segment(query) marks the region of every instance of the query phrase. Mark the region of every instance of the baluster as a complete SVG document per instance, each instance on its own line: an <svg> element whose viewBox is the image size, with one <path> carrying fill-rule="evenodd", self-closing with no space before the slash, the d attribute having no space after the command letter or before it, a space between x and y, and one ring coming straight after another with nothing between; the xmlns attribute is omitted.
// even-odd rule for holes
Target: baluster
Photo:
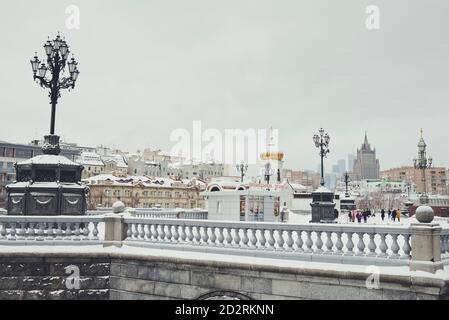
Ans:
<svg viewBox="0 0 449 320"><path fill-rule="evenodd" d="M188 234L188 240L189 244L192 244L194 238L192 226L188 225L190 226L187 226Z"/></svg>
<svg viewBox="0 0 449 320"><path fill-rule="evenodd" d="M173 239L175 243L178 243L179 241L180 236L178 230L179 226L178 225L174 225L173 232Z"/></svg>
<svg viewBox="0 0 449 320"><path fill-rule="evenodd" d="M241 239L239 235L240 228L239 230L239 228L235 228L233 229L234 231L234 247L240 247L240 243Z"/></svg>
<svg viewBox="0 0 449 320"><path fill-rule="evenodd" d="M379 257L387 257L387 250L388 248L386 242L386 234L382 233L381 235L380 233L381 238L381 242L379 246L380 251Z"/></svg>
<svg viewBox="0 0 449 320"><path fill-rule="evenodd" d="M277 231L278 235L276 243L277 243L277 248L275 249L280 250L282 250L280 251L284 250L284 246L285 242L283 236L284 236L283 233L284 233L283 230L279 230Z"/></svg>
<svg viewBox="0 0 449 320"><path fill-rule="evenodd" d="M98 234L99 234L98 226L99 222L93 222L93 228L92 233L93 237L92 240L99 240Z"/></svg>
<svg viewBox="0 0 449 320"><path fill-rule="evenodd" d="M266 249L266 241L267 243L265 235L265 229L261 229L258 231L260 231L259 248L264 249Z"/></svg>
<svg viewBox="0 0 449 320"><path fill-rule="evenodd" d="M10 235L8 239L8 240L15 241L16 239L16 223L10 223Z"/></svg>
<svg viewBox="0 0 449 320"><path fill-rule="evenodd" d="M193 229L195 233L194 239L194 241L195 239L194 244L197 245L201 244L201 227L198 226L194 226Z"/></svg>
<svg viewBox="0 0 449 320"><path fill-rule="evenodd" d="M398 234L396 234L392 233L391 235L393 242L391 247L392 253L391 259L392 258L397 258L399 257L399 253L398 253L400 248L397 241Z"/></svg>
<svg viewBox="0 0 449 320"><path fill-rule="evenodd" d="M28 235L27 239L30 240L35 240L35 228L34 230L35 224L30 222L28 228Z"/></svg>
<svg viewBox="0 0 449 320"><path fill-rule="evenodd" d="M89 225L90 223L89 222L85 222L84 225L83 231L82 235L83 233L83 238L81 239L86 240L90 240L89 233L90 235Z"/></svg>
<svg viewBox="0 0 449 320"><path fill-rule="evenodd" d="M312 247L313 246L313 242L311 238L312 231L307 230L306 233L307 236L306 245L307 248L306 248L305 252L310 253L312 253L313 252Z"/></svg>
<svg viewBox="0 0 449 320"><path fill-rule="evenodd" d="M131 240L132 238L132 225L131 223L127 223L126 226L126 238L127 240Z"/></svg>
<svg viewBox="0 0 449 320"><path fill-rule="evenodd" d="M275 249L275 243L276 243L274 238L273 231L274 230L270 229L267 231L269 232L268 245L268 249L273 250Z"/></svg>
<svg viewBox="0 0 449 320"><path fill-rule="evenodd" d="M406 259L410 259L410 255L411 249L409 241L410 240L410 236L409 234L405 234L403 235L402 235L404 240L403 249L402 247L403 253L403 258Z"/></svg>
<svg viewBox="0 0 449 320"><path fill-rule="evenodd" d="M223 233L223 227L218 227L218 246L223 247L221 246L225 246L224 241L225 239Z"/></svg>
<svg viewBox="0 0 449 320"><path fill-rule="evenodd" d="M1 240L5 240L6 238L6 224L4 223L0 223L0 238Z"/></svg>
<svg viewBox="0 0 449 320"><path fill-rule="evenodd" d="M242 248L247 248L249 247L248 242L249 244L248 230L247 228L243 228L242 231L242 240L241 238L242 244Z"/></svg>
<svg viewBox="0 0 449 320"><path fill-rule="evenodd" d="M321 237L322 233L322 231L315 231L316 235L317 235L316 248L315 253L321 254L323 252L322 248L323 244Z"/></svg>
<svg viewBox="0 0 449 320"><path fill-rule="evenodd" d="M341 255L343 254L343 250L342 250L344 246L342 240L342 232L338 231L336 232L337 240L335 244L336 250L335 254Z"/></svg>
<svg viewBox="0 0 449 320"><path fill-rule="evenodd" d="M78 241L80 240L80 224L79 222L75 222L74 225L74 235L73 240Z"/></svg>
<svg viewBox="0 0 449 320"><path fill-rule="evenodd" d="M184 225L181 225L181 235L180 233L181 242L184 242L182 243L186 242L187 236L186 230L188 227Z"/></svg>
<svg viewBox="0 0 449 320"><path fill-rule="evenodd" d="M370 241L368 245L368 247L369 251L368 256L375 256L376 254L376 244L374 240L375 236L375 232L374 234L373 232L369 234Z"/></svg>
<svg viewBox="0 0 449 320"><path fill-rule="evenodd" d="M20 227L18 231L17 238L17 240L25 240L26 233L25 230L25 223L19 223Z"/></svg>
<svg viewBox="0 0 449 320"><path fill-rule="evenodd" d="M304 251L303 247L304 243L302 239L302 230L298 231L296 231L297 237L295 242L296 246L296 250L299 252L304 252Z"/></svg>
<svg viewBox="0 0 449 320"><path fill-rule="evenodd" d="M217 245L216 242L217 238L215 233L216 227L211 227L210 243L215 246Z"/></svg>
<svg viewBox="0 0 449 320"><path fill-rule="evenodd" d="M64 236L64 240L72 240L72 223L68 222L66 222L65 225L66 229L65 230ZM39 240L39 229L38 230L38 238L37 236L36 240ZM39 227L39 225L37 226Z"/></svg>
<svg viewBox="0 0 449 320"><path fill-rule="evenodd" d="M202 229L202 238L201 236L202 241L202 245L208 245L209 238L208 231L208 227L204 227L200 228Z"/></svg>
<svg viewBox="0 0 449 320"><path fill-rule="evenodd" d="M139 241L140 240L144 240L145 234L144 228L144 224L138 224L138 230L137 228L138 234Z"/></svg>
<svg viewBox="0 0 449 320"><path fill-rule="evenodd" d="M172 228L173 226L169 224L168 226L167 224L166 238L168 242L172 242L173 239L171 238L173 237Z"/></svg>
<svg viewBox="0 0 449 320"><path fill-rule="evenodd" d="M232 229L230 228L226 228L226 235L225 239L226 241L225 245L228 246L232 246L232 237L231 233Z"/></svg>
<svg viewBox="0 0 449 320"><path fill-rule="evenodd" d="M288 230L286 231L287 233L287 239L286 243L287 247L286 250L289 251L293 251L293 246L294 242L292 236L292 230Z"/></svg>
<svg viewBox="0 0 449 320"><path fill-rule="evenodd" d="M166 240L165 237L166 239L166 234L165 230L166 226L165 224L161 224L160 227L160 233L159 231L160 239L161 241L165 241Z"/></svg>
<svg viewBox="0 0 449 320"><path fill-rule="evenodd" d="M56 233L55 231L56 235L55 240L62 240L62 224L61 222L57 222L56 227Z"/></svg>
<svg viewBox="0 0 449 320"><path fill-rule="evenodd" d="M364 232L357 232L358 237L358 241L357 246L358 251L355 255L362 256L366 253L364 253L365 248L364 237Z"/></svg>
<svg viewBox="0 0 449 320"><path fill-rule="evenodd" d="M155 224L153 226L153 234L152 241L157 242L159 237L158 226L159 225Z"/></svg>
<svg viewBox="0 0 449 320"><path fill-rule="evenodd" d="M46 228L46 233L45 231L46 236L45 239L48 240L53 240L53 224L55 223L51 222L46 222L48 223L44 223L44 224Z"/></svg>
<svg viewBox="0 0 449 320"><path fill-rule="evenodd" d="M131 236L132 240L137 240L138 238L138 224L134 223L132 223L131 226Z"/></svg>
<svg viewBox="0 0 449 320"><path fill-rule="evenodd" d="M334 245L332 239L332 232L330 231L326 231L326 244L325 242L326 249L325 254L333 254L333 247Z"/></svg>
<svg viewBox="0 0 449 320"><path fill-rule="evenodd" d="M257 230L255 229L249 229L250 246L253 249L257 249Z"/></svg>
<svg viewBox="0 0 449 320"><path fill-rule="evenodd" d="M347 233L346 231L347 237L347 241L346 246L347 250L345 254L346 255L354 255L353 248L354 248L354 244L352 239L353 233L348 231Z"/></svg>
<svg viewBox="0 0 449 320"><path fill-rule="evenodd" d="M44 223L38 223L38 229L37 236L36 240L39 241L43 241L44 239Z"/></svg>

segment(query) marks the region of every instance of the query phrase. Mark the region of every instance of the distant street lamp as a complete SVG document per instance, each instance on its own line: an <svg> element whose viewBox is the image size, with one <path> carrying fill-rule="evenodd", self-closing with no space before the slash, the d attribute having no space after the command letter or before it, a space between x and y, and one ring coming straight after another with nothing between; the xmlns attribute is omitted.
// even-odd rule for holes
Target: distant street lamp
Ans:
<svg viewBox="0 0 449 320"><path fill-rule="evenodd" d="M345 172L344 178L345 186L345 196L348 197L349 197L348 186L348 185L350 181L348 172Z"/></svg>
<svg viewBox="0 0 449 320"><path fill-rule="evenodd" d="M243 179L248 169L248 165L246 164L242 161L240 165L238 163L236 166L237 171L240 173L241 181L243 184Z"/></svg>
<svg viewBox="0 0 449 320"><path fill-rule="evenodd" d="M426 170L431 168L432 164L432 158L427 158L426 155L426 143L424 142L423 135L423 131L421 128L421 136L420 140L418 144L418 158L413 159L414 164L414 168L417 169L421 170L422 179L423 183L423 193L420 198L420 203L423 204L427 204L429 201L428 197L427 192L426 173L425 175Z"/></svg>
<svg viewBox="0 0 449 320"><path fill-rule="evenodd" d="M72 58L68 61L69 52L69 47L64 39L61 39L59 33L54 40L48 40L43 46L45 51L47 64L39 60L36 53L31 63L33 74L33 79L37 81L41 86L41 87L50 89L49 96L52 107L51 118L50 135L54 135L55 131L55 121L56 105L62 89L74 89L79 73L77 66L77 63L72 54ZM64 77L66 66L68 67L68 75ZM46 78L47 71L50 71L51 76Z"/></svg>
<svg viewBox="0 0 449 320"><path fill-rule="evenodd" d="M317 148L321 148L319 153L321 160L321 183L320 181L321 186L324 186L324 167L323 158L330 152L329 148L330 136L326 133L325 133L323 128L320 128L319 133L314 135L313 138L314 143Z"/></svg>
<svg viewBox="0 0 449 320"><path fill-rule="evenodd" d="M271 167L271 163L269 162L268 161L265 165L265 180L268 185L270 182L270 177L274 174L274 170Z"/></svg>

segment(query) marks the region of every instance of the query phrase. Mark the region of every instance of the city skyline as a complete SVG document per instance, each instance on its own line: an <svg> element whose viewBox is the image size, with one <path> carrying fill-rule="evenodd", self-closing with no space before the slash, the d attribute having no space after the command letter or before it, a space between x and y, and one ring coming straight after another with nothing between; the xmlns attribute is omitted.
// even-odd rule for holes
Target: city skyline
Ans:
<svg viewBox="0 0 449 320"><path fill-rule="evenodd" d="M172 145L169 140L170 132L178 128L191 129L193 121L201 119L205 128L243 128L267 129L271 126L279 129L279 149L285 153L285 168L314 170L319 159L312 141L313 133L322 126L331 134L330 154L324 163L328 171L332 164L356 152L366 129L380 161L381 169L411 165L416 154L420 128L424 129L429 155L435 159L435 165L449 166L449 152L445 146L448 110L445 103L449 98L444 86L449 69L446 57L449 49L443 40L449 23L444 14L449 5L442 0L430 4L399 1L395 3L379 2L382 20L380 30L366 30L365 25L367 1L349 3L344 9L335 3L317 4L289 2L277 7L272 1L242 2L238 13L234 4L200 1L192 5L174 1L170 4L137 2L127 5L112 0L107 6L95 1L75 1L80 8L81 25L79 30L68 30L65 25L67 3L56 4L52 1L43 1L38 4L17 2L5 4L0 16L8 27L0 30L4 44L0 84L4 91L0 98L4 119L17 119L17 114L28 114L20 120L21 128L17 130L15 121L5 121L0 130L0 140L23 143L47 134L50 109L47 98L31 80L29 60L41 47L47 36L54 36L58 29L74 47L82 69L81 82L74 92L62 96L57 108L56 132L69 142L93 146L104 144L133 152L148 147L169 150ZM31 18L44 14L49 16L41 21ZM432 110L426 116L422 117L423 110ZM414 23L419 16L420 25Z"/></svg>

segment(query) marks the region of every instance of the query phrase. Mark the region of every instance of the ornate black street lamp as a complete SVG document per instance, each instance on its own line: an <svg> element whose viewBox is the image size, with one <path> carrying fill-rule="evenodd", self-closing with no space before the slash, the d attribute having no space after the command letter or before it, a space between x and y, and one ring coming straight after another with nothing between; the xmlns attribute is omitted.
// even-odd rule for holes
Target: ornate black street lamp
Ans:
<svg viewBox="0 0 449 320"><path fill-rule="evenodd" d="M421 170L423 185L423 192L420 198L420 206L416 209L415 214L416 219L421 223L431 223L434 217L434 213L433 208L428 205L429 199L427 193L426 170L432 167L432 159L426 157L426 148L427 146L423 138L423 132L421 128L421 136L420 140L418 144L418 158L413 160L414 162L414 168Z"/></svg>
<svg viewBox="0 0 449 320"><path fill-rule="evenodd" d="M80 73L77 66L78 65L73 56L69 61L69 47L64 39L61 39L59 33L54 40L49 40L43 45L46 56L46 63L39 60L36 53L31 63L33 74L33 79L37 81L43 89L44 88L49 89L50 104L52 105L51 116L50 135L55 136L55 120L56 106L61 94L61 90L66 89L74 89L79 73ZM50 142L56 142L57 138L49 138ZM68 70L66 74L66 66ZM47 74L49 70L50 75Z"/></svg>
<svg viewBox="0 0 449 320"><path fill-rule="evenodd" d="M84 215L87 208L88 186L81 184L83 166L60 155L59 136L55 135L55 109L61 90L74 88L79 72L74 57L68 62L69 49L68 44L58 35L53 41L48 40L44 45L47 61L41 63L36 54L31 63L34 79L44 88L49 89L50 103L52 107L50 134L45 136L45 140L42 149L43 155L38 155L30 159L16 163L16 181L6 187L8 195L8 215L30 215L35 216L48 215L52 216L59 215ZM66 65L69 75L65 76Z"/></svg>
<svg viewBox="0 0 449 320"><path fill-rule="evenodd" d="M243 179L248 169L248 165L246 164L242 161L240 165L238 163L236 166L237 171L240 173L241 181L243 184Z"/></svg>
<svg viewBox="0 0 449 320"><path fill-rule="evenodd" d="M324 186L324 166L323 159L329 152L329 148L330 136L326 133L325 133L323 128L320 128L319 133L314 135L313 138L314 143L317 148L321 148L319 154L321 158L321 183L320 181L321 186Z"/></svg>
<svg viewBox="0 0 449 320"><path fill-rule="evenodd" d="M418 144L418 158L413 159L414 164L414 168L417 169L421 170L422 179L423 183L423 193L420 198L421 205L422 204L427 204L428 202L427 188L426 177L426 173L425 175L426 170L431 168L432 164L432 158L427 158L426 155L426 144L424 141L422 128L421 131L421 136L420 140Z"/></svg>

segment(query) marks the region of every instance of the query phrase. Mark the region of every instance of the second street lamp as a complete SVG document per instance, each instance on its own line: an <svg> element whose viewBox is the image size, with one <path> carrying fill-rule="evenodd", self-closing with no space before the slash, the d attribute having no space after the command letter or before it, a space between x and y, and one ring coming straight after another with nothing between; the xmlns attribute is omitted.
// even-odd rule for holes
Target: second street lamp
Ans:
<svg viewBox="0 0 449 320"><path fill-rule="evenodd" d="M248 165L246 164L242 161L240 165L237 164L236 167L237 171L240 173L241 181L243 184L243 179L248 169Z"/></svg>
<svg viewBox="0 0 449 320"><path fill-rule="evenodd" d="M324 165L323 158L326 157L329 152L329 148L330 136L326 133L325 133L323 128L320 128L319 133L320 134L316 134L312 137L316 147L320 149L319 156L320 154L321 162L321 180L320 182L321 186L324 186Z"/></svg>

